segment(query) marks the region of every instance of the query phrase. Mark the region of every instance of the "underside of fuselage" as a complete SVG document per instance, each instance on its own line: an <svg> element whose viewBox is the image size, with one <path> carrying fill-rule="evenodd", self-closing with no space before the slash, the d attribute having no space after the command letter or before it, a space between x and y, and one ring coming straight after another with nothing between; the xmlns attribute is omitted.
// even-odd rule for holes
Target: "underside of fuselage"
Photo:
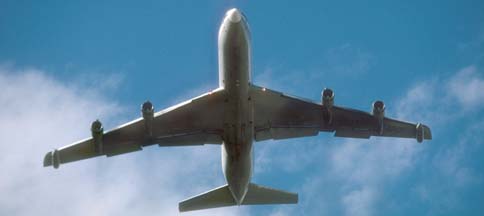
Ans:
<svg viewBox="0 0 484 216"><path fill-rule="evenodd" d="M222 150L222 167L229 189L238 205L241 203L246 195L252 172L252 157L253 125L253 106L249 96L250 74L250 46L249 33L245 17L236 9L232 9L227 12L219 31L218 41L219 63L219 85L225 90L224 126L224 130Z"/></svg>

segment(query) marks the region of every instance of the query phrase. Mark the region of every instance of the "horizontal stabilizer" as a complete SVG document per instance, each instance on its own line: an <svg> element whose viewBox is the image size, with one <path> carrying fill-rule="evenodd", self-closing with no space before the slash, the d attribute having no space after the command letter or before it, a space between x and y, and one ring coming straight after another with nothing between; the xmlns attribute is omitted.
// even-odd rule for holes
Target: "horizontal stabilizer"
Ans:
<svg viewBox="0 0 484 216"><path fill-rule="evenodd" d="M270 188L251 183L249 185L248 191L241 205L252 205L273 204L297 204L298 200L298 194Z"/></svg>
<svg viewBox="0 0 484 216"><path fill-rule="evenodd" d="M213 208L231 206L233 206L237 204L230 191L228 185L225 185L185 200L179 203L179 211L181 212ZM241 204L244 205L252 205L275 204L296 204L298 201L298 196L297 194L265 187L250 183L245 197Z"/></svg>
<svg viewBox="0 0 484 216"><path fill-rule="evenodd" d="M227 185L225 185L209 191L193 197L183 201L179 203L179 210L180 212L196 210L229 206L235 205L236 203Z"/></svg>

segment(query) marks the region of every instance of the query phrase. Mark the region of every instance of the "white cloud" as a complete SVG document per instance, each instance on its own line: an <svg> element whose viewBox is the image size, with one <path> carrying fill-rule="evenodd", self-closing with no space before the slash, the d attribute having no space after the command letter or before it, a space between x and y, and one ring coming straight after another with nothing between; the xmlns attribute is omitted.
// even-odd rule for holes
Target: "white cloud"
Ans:
<svg viewBox="0 0 484 216"><path fill-rule="evenodd" d="M477 149L480 141L463 139L454 147L446 149L436 155L431 155L429 151L442 148L435 140L421 144L411 139L373 138L369 140L347 139L343 140L336 138L330 141L318 138L319 145L313 145L309 154L304 156L321 162L312 169L312 173L304 185L297 189L302 195L300 207L279 207L272 212L276 215L282 212L299 212L301 207L311 208L320 215L332 215L339 207L348 215L372 215L378 206L384 205L389 200L382 200L386 186L394 184L396 179L413 172L417 164L422 167L426 157L433 157L435 162L429 169L434 170L445 176L453 187L465 187L482 181L482 176L476 174L476 170L465 164L465 156ZM474 110L479 109L483 103L484 92L483 85L484 81L475 66L469 66L458 71L450 77L438 77L432 80L426 80L418 83L409 89L403 97L390 104L395 104L394 109L390 110L388 116L410 121L419 121L430 125L434 133L434 138L439 139L439 132L445 129L447 125L472 114ZM424 200L435 191L421 185L414 190ZM473 126L464 137L474 137L478 134ZM439 200L434 197L433 203L449 203L448 199ZM340 198L340 206L336 203L330 203L336 198ZM275 151L265 149L267 156L272 157L269 153ZM326 143L337 143L330 146ZM284 166L280 161L278 166ZM286 163L293 164L292 160Z"/></svg>
<svg viewBox="0 0 484 216"><path fill-rule="evenodd" d="M372 213L373 207L373 202L375 198L375 193L373 189L367 188L361 188L363 189L355 190L344 196L342 201L347 208L345 209L346 213L346 215L350 215L352 216L357 215L362 216L373 215L373 211Z"/></svg>
<svg viewBox="0 0 484 216"><path fill-rule="evenodd" d="M474 64L461 69L449 77L437 77L431 80L426 80L415 84L405 95L404 100L400 100L396 106L396 111L395 115L400 118L415 121L417 120L437 125L442 125L446 122L456 119L477 111L484 106L484 78L478 69Z"/></svg>
<svg viewBox="0 0 484 216"><path fill-rule="evenodd" d="M332 153L331 161L333 174L345 179L352 184L361 185L369 184L376 185L383 180L396 176L404 170L413 164L413 158L419 150L419 144L412 140L397 140L389 138L374 138L370 141L364 140L349 140L342 143L340 147L335 148Z"/></svg>
<svg viewBox="0 0 484 216"><path fill-rule="evenodd" d="M124 109L119 107L115 100L106 97L102 90L112 89L113 86L85 89L85 81L67 83L57 80L36 69L20 69L3 65L0 69L0 85L2 89L0 96L0 153L0 169L2 173L0 180L0 215L145 215L149 214L174 215L178 213L178 201L225 183L220 171L220 150L218 146L209 146L190 148L165 148L151 147L140 152L109 158L104 157L63 165L57 170L42 167L43 158L46 152L89 136L89 127L92 120L99 118L105 123L107 130L122 120L117 117ZM242 214L249 209L234 207L187 213L183 215L226 215ZM103 80L110 80L110 76L103 76ZM108 85L118 82L115 80Z"/></svg>
<svg viewBox="0 0 484 216"><path fill-rule="evenodd" d="M470 127L458 132L459 139L456 143L446 148L440 149L434 157L432 162L436 169L438 169L442 176L452 182L451 186L458 187L464 187L482 182L483 177L476 168L468 164L473 157L472 153L478 154L484 144L482 137L482 128L484 128L484 123L482 122L472 124L471 122Z"/></svg>
<svg viewBox="0 0 484 216"><path fill-rule="evenodd" d="M330 165L331 163L330 175L323 177L337 179L340 183L341 191L339 195L342 197L342 202L343 208L348 215L371 215L379 201L377 194L381 193L382 186L392 181L398 177L403 173L410 170L416 162L416 158L418 154L422 150L422 146L414 140L408 140L385 138L372 138L370 141L366 140L349 140L341 143L341 146L334 148L331 154Z"/></svg>
<svg viewBox="0 0 484 216"><path fill-rule="evenodd" d="M431 145L435 145L435 141L418 145L414 140L377 138L369 141L362 141L348 140L339 147L335 148L332 154L332 160L333 175L338 175L344 182L343 204L346 212L350 215L358 215L362 212L367 212L371 213L381 201L373 195L380 193L383 185L402 175L414 167L424 155L420 154ZM418 120L433 126L435 139L439 135L434 132L444 128L447 122L466 115L469 111L481 106L481 100L484 90L483 80L477 75L475 66L471 66L458 71L453 77L424 81L409 89L404 97L396 102L397 106L395 115L399 118L412 121ZM467 185L472 182L476 182L478 178L473 169L462 165L461 161L470 150L468 141L463 138L458 146L444 151L444 157L437 155L434 159L438 161L437 167L442 167L441 172L450 172L447 176L453 176L455 185ZM457 91L463 88L465 89L466 95L460 94L459 105L453 103L457 97ZM451 86L451 91L447 91L446 86ZM455 109L461 107L466 107L466 109Z"/></svg>
<svg viewBox="0 0 484 216"><path fill-rule="evenodd" d="M484 104L484 78L478 71L474 65L461 69L458 73L451 77L447 84L450 90L449 94L458 102L460 103L462 107L466 109L470 109L480 107Z"/></svg>

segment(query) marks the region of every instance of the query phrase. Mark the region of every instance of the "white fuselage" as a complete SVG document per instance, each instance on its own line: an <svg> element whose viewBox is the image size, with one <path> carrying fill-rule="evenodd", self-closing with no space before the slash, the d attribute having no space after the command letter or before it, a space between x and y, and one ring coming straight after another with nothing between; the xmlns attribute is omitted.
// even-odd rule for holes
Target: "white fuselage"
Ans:
<svg viewBox="0 0 484 216"><path fill-rule="evenodd" d="M250 181L252 173L252 147L254 130L253 123L253 105L249 95L250 77L251 72L250 61L250 37L248 27L245 18L236 8L228 11L219 30L218 41L219 69L219 86L225 89L225 106L224 113L220 115L224 120L224 130L222 150L222 168L230 190L237 204L241 204L247 192L248 185Z"/></svg>

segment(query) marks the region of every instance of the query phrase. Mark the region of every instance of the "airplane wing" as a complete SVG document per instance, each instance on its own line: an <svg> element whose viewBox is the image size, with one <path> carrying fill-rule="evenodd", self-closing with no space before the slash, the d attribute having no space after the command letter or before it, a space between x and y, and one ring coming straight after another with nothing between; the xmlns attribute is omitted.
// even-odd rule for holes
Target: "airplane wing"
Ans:
<svg viewBox="0 0 484 216"><path fill-rule="evenodd" d="M222 119L218 117L223 111L223 92L220 88L212 92L205 94L153 114L153 108L150 102L144 103L142 109L143 117L120 126L110 131L103 133L101 123L98 121L94 122L91 129L93 134L92 138L85 139L72 144L47 153L44 158L44 166L54 166L56 169L61 164L85 159L103 155L112 156L142 150L142 147L154 144L161 146L179 146L213 144L222 144L221 136L223 128L223 124Z"/></svg>
<svg viewBox="0 0 484 216"><path fill-rule="evenodd" d="M422 124L415 124L384 117L379 117L369 113L353 109L336 106L327 106L304 99L292 96L265 88L256 86L251 86L251 95L254 105L255 135L255 140L259 141L271 139L281 139L311 136L317 135L320 131L329 132L334 132L336 137L368 138L371 136L379 136L409 138L415 138L420 142L424 139L431 139L431 132L429 128Z"/></svg>

